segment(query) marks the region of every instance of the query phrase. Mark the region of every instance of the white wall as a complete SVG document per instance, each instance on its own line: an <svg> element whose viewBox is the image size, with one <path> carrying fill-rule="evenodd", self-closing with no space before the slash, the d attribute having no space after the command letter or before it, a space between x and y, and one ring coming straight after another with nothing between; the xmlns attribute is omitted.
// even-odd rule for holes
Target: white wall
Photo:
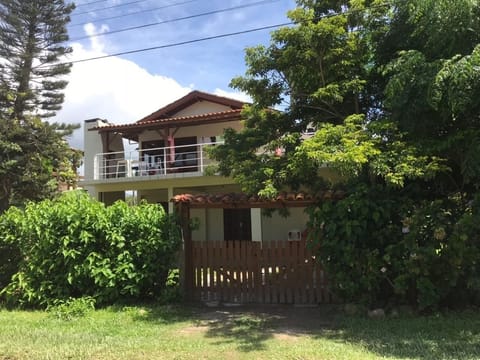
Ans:
<svg viewBox="0 0 480 360"><path fill-rule="evenodd" d="M213 241L224 241L223 220L223 209L208 209L190 209L190 218L193 219L199 223L198 229L192 230L192 241L204 241L208 240Z"/></svg>
<svg viewBox="0 0 480 360"><path fill-rule="evenodd" d="M293 229L299 229L302 233L305 229L308 219L308 215L304 212L304 208L290 208L290 216L286 217L282 217L278 212L274 212L271 218L262 213L260 222L257 216L260 216L260 209L252 209L252 240L259 241L287 240L289 231ZM190 218L196 218L199 222L199 226L197 230L192 231L192 239L195 241L202 241L206 240L217 241L224 241L223 220L223 209L190 209Z"/></svg>
<svg viewBox="0 0 480 360"><path fill-rule="evenodd" d="M289 208L290 216L286 217L282 217L276 210L273 214L272 217L262 216L262 227L263 241L282 240L287 240L288 232L293 229L297 229L301 231L305 230L306 224L308 220L308 215L304 212L304 208Z"/></svg>
<svg viewBox="0 0 480 360"><path fill-rule="evenodd" d="M207 232L208 240L219 241L224 241L223 216L223 209L207 209L207 224L208 228Z"/></svg>
<svg viewBox="0 0 480 360"><path fill-rule="evenodd" d="M84 173L85 179L89 180L94 179L94 158L96 154L103 152L103 146L101 137L98 131L90 131L89 129L96 127L100 127L109 125L107 121L102 119L92 119L88 120L85 120L84 125Z"/></svg>
<svg viewBox="0 0 480 360"><path fill-rule="evenodd" d="M172 117L179 117L195 115L218 112L222 112L227 111L232 109L227 106L207 101L200 101L194 103L187 108L183 109L171 116Z"/></svg>

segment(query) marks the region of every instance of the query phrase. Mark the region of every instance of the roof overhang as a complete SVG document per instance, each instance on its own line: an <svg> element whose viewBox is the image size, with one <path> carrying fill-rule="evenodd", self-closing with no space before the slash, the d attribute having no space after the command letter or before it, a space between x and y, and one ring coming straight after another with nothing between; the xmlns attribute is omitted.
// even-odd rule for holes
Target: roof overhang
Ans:
<svg viewBox="0 0 480 360"><path fill-rule="evenodd" d="M99 127L95 127L88 130L93 131L97 131L100 133L119 133L125 138L136 141L138 141L138 137L141 132L148 130L159 130L171 128L194 126L241 120L241 109L236 109L220 112L169 118L165 118L140 122L129 124L115 125L111 125Z"/></svg>
<svg viewBox="0 0 480 360"><path fill-rule="evenodd" d="M324 191L315 196L310 195L302 192L284 192L280 193L273 199L262 198L257 195L250 196L243 193L215 194L185 194L177 195L170 200L175 204L180 204L185 205L190 208L267 208L271 209L276 208L307 207L326 200L337 200L343 198L346 194L342 191Z"/></svg>

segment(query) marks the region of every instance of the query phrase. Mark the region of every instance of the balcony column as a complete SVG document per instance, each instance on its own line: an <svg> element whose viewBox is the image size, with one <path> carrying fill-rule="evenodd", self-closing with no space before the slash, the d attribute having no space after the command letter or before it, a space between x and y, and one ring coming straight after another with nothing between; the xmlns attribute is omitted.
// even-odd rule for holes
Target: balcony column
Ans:
<svg viewBox="0 0 480 360"><path fill-rule="evenodd" d="M174 196L173 187L169 187L167 190L168 206L168 213L170 214L174 214L175 209L174 208L174 204L170 201L173 197Z"/></svg>

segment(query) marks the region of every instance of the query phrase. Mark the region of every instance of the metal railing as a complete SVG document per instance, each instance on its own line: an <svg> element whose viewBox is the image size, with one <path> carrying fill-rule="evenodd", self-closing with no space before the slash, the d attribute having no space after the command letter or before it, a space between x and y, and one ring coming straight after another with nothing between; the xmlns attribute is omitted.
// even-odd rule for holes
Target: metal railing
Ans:
<svg viewBox="0 0 480 360"><path fill-rule="evenodd" d="M213 142L208 143L144 149L128 151L103 153L96 154L94 158L94 180L121 178L133 178L149 176L165 176L177 173L198 173L203 174L207 168L216 163L207 156L206 148L221 144L224 142Z"/></svg>

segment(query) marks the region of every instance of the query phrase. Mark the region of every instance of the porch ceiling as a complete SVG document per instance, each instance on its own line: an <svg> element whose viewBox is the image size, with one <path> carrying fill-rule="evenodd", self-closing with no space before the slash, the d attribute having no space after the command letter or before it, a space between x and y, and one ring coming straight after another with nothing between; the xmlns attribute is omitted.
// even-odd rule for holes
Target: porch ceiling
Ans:
<svg viewBox="0 0 480 360"><path fill-rule="evenodd" d="M302 192L285 192L279 193L277 197L273 199L262 198L257 195L250 196L246 194L242 193L214 194L185 194L177 195L170 200L176 204L185 204L191 208L272 208L295 207L304 207L312 205L323 200L332 200L344 198L345 193L342 191L324 191L315 196Z"/></svg>
<svg viewBox="0 0 480 360"><path fill-rule="evenodd" d="M91 128L91 131L120 133L125 138L132 140L138 141L138 135L145 130L160 130L160 129L201 125L224 122L237 121L241 119L241 109L235 109L221 112L200 114L195 115L147 120L131 124L111 125Z"/></svg>

